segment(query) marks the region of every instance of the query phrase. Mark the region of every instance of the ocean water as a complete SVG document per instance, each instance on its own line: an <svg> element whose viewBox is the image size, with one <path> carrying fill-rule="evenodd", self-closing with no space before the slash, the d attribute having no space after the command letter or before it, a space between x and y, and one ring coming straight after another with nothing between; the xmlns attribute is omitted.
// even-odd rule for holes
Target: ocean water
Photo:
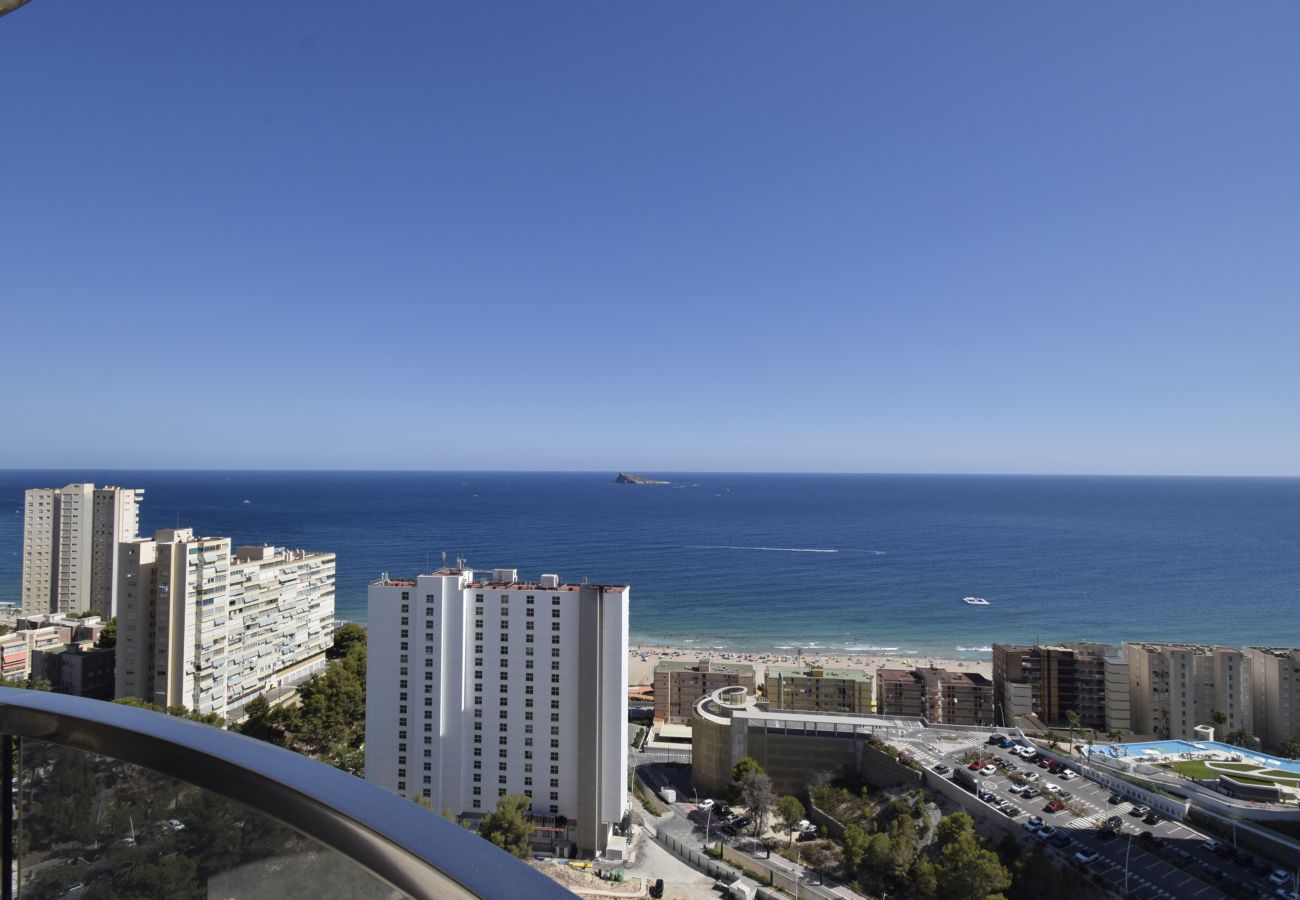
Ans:
<svg viewBox="0 0 1300 900"><path fill-rule="evenodd" d="M19 599L22 490L83 480L145 488L141 533L178 524L245 543L270 543L338 553L337 614L364 623L367 583L382 574L410 576L462 555L473 568L517 567L524 578L555 571L564 578L632 584L632 640L735 649L804 648L984 659L994 641L1143 639L1300 646L1300 479L692 474L643 472L673 482L662 486L616 486L613 473L42 471L0 471L0 600ZM972 593L990 600L985 608L962 603Z"/></svg>

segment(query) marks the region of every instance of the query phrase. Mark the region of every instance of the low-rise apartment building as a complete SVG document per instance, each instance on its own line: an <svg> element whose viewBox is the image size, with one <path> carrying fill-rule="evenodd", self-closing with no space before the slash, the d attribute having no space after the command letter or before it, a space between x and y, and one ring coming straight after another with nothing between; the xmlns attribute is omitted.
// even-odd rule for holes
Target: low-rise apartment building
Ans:
<svg viewBox="0 0 1300 900"><path fill-rule="evenodd" d="M765 674L764 693L770 708L818 712L869 713L874 709L874 678L864 670L790 666L767 666Z"/></svg>
<svg viewBox="0 0 1300 900"><path fill-rule="evenodd" d="M992 725L995 717L993 685L990 680L975 672L954 672L936 667L909 669L881 669L878 674L879 692L877 710L880 715L914 717L923 717L933 724L970 725Z"/></svg>
<svg viewBox="0 0 1300 900"><path fill-rule="evenodd" d="M61 644L34 651L32 659L32 675L47 679L55 692L104 700L114 700L115 684L115 650L111 648L98 648L91 640Z"/></svg>
<svg viewBox="0 0 1300 900"><path fill-rule="evenodd" d="M693 706L696 701L720 688L734 686L743 686L751 696L756 692L756 669L748 663L702 659L700 660L661 660L654 669L654 717L657 722L670 725L687 725L691 723Z"/></svg>

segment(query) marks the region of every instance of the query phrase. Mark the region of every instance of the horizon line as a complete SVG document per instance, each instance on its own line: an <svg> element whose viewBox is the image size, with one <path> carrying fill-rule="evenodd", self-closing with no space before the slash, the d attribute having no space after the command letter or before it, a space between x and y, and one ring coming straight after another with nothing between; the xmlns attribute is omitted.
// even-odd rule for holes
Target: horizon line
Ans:
<svg viewBox="0 0 1300 900"><path fill-rule="evenodd" d="M563 474L588 475L626 472L630 474L675 475L776 475L799 476L912 477L1063 478L1106 478L1127 479L1150 478L1183 479L1253 479L1294 480L1300 478L1300 474L1149 473L1047 472L978 471L970 472L940 471L868 471L724 469L673 470L592 468L588 469L551 468L525 469L399 468L309 467L246 467L224 468L198 467L122 467L106 466L28 467L0 466L0 473L72 472L81 471L117 472L273 473L438 474Z"/></svg>

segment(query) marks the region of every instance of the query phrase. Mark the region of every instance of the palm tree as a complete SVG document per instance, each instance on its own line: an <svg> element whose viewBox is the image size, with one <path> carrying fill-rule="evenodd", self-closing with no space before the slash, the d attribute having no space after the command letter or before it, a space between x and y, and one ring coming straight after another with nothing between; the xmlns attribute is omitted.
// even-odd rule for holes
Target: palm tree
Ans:
<svg viewBox="0 0 1300 900"><path fill-rule="evenodd" d="M1069 749L1072 754L1074 749L1073 740L1073 735L1076 729L1081 728L1081 718L1075 710L1070 709L1066 711L1067 723L1070 729L1069 740Z"/></svg>

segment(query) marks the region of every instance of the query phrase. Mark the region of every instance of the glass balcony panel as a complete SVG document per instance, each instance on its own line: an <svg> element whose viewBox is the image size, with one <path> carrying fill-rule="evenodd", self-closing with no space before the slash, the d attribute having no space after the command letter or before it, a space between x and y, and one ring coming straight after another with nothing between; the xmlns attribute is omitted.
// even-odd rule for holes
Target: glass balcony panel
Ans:
<svg viewBox="0 0 1300 900"><path fill-rule="evenodd" d="M266 898L270 900L315 900L326 896L381 898L405 897L348 858L235 801L137 765L33 739L20 739L17 769L18 898L36 900L68 896L80 898Z"/></svg>

